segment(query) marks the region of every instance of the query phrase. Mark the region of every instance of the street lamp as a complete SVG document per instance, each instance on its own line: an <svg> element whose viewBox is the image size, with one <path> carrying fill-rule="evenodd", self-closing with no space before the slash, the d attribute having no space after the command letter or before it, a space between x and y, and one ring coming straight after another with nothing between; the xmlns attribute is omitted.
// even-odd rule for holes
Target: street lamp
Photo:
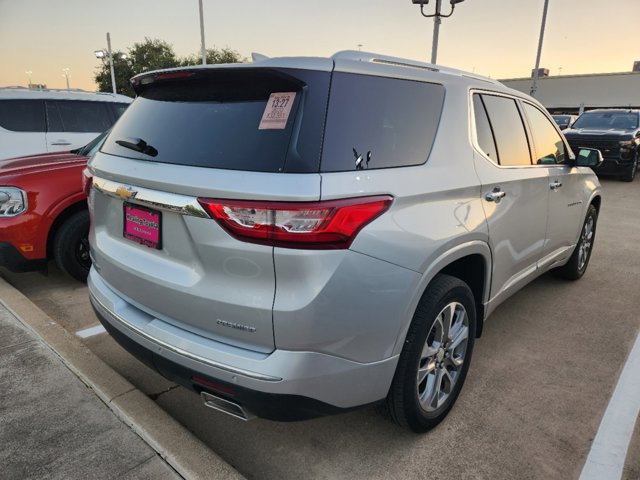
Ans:
<svg viewBox="0 0 640 480"><path fill-rule="evenodd" d="M107 32L106 36L107 42L107 50L98 50L94 51L96 58L100 59L104 62L105 58L109 59L110 70L112 83L112 87L113 93L117 93L116 88L115 74L114 71L113 56L111 46L110 34ZM122 59L126 59L128 57L124 54L121 54L118 58Z"/></svg>
<svg viewBox="0 0 640 480"><path fill-rule="evenodd" d="M441 18L447 18L453 15L456 4L463 2L465 0L450 0L451 10L447 15L441 14L441 6L442 0L435 0L436 4L434 14L425 14L424 10L424 6L429 4L429 0L412 0L412 4L420 5L420 13L426 18L434 18L434 26L432 46L431 63L435 64L437 60L437 55L439 32L441 22Z"/></svg>
<svg viewBox="0 0 640 480"><path fill-rule="evenodd" d="M535 66L533 74L533 78L530 93L531 96L535 96L537 89L537 84L539 73L541 54L542 47L545 30L548 6L548 0L545 0L541 27L537 53Z"/></svg>
<svg viewBox="0 0 640 480"><path fill-rule="evenodd" d="M206 66L206 52L205 43L204 28L203 9L202 0L199 0L199 19L200 23L201 43L201 50L202 64Z"/></svg>
<svg viewBox="0 0 640 480"><path fill-rule="evenodd" d="M63 75L62 75L66 80L66 87L68 91L70 88L69 84L70 70L69 68L63 68L62 71L63 71Z"/></svg>

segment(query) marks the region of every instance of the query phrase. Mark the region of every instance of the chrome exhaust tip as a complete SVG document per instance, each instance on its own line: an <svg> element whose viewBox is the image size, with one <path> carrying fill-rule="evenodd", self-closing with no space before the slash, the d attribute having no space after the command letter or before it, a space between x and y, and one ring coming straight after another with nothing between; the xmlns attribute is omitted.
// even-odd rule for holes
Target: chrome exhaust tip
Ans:
<svg viewBox="0 0 640 480"><path fill-rule="evenodd" d="M239 404L230 400L216 396L208 392L201 391L201 396L205 406L245 421L255 418L255 416L247 411Z"/></svg>

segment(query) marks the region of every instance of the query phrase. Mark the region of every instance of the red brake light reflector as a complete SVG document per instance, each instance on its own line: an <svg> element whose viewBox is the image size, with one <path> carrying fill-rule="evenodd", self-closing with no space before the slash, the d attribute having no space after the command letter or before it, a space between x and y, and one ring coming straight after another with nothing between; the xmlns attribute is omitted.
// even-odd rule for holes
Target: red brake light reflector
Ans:
<svg viewBox="0 0 640 480"><path fill-rule="evenodd" d="M345 249L349 247L361 229L387 210L393 201L392 196L363 197L319 202L276 202L248 201L200 198L199 202L212 217L231 235L243 241L287 248L316 249Z"/></svg>

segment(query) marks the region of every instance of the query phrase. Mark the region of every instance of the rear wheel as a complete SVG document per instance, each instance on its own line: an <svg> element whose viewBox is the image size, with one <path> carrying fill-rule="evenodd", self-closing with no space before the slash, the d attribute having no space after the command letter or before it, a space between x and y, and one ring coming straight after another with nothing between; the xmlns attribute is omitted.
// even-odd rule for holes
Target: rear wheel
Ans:
<svg viewBox="0 0 640 480"><path fill-rule="evenodd" d="M424 432L434 427L444 419L454 404L462 387L468 370L474 343L476 327L476 315L474 297L468 286L459 279L446 275L437 275L421 299L409 329L392 384L386 402L386 411L395 422L415 432Z"/></svg>
<svg viewBox="0 0 640 480"><path fill-rule="evenodd" d="M598 212L594 206L590 205L582 228L578 242L567 264L554 270L554 272L561 277L570 280L577 280L583 276L587 268L590 258L595 238L597 219Z"/></svg>
<svg viewBox="0 0 640 480"><path fill-rule="evenodd" d="M54 257L59 268L72 277L82 282L85 282L91 266L91 261L89 253L89 248L88 237L90 222L88 211L84 210L74 214L67 219L59 228L54 239L53 250Z"/></svg>
<svg viewBox="0 0 640 480"><path fill-rule="evenodd" d="M638 165L638 156L636 156L633 163L621 178L624 181L628 182L632 182L634 179L637 171Z"/></svg>

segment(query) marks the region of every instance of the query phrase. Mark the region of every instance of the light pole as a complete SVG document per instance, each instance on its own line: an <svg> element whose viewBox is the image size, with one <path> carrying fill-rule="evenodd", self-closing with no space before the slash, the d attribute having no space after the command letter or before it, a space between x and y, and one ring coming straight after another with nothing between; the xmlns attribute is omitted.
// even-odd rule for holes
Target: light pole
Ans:
<svg viewBox="0 0 640 480"><path fill-rule="evenodd" d="M34 73L30 70L25 72L27 74L28 78L28 86L31 90L32 86L32 73Z"/></svg>
<svg viewBox="0 0 640 480"><path fill-rule="evenodd" d="M70 73L70 69L68 68L63 68L62 71L63 71L63 75L62 75L66 80L66 89L69 90L70 88L69 81Z"/></svg>
<svg viewBox="0 0 640 480"><path fill-rule="evenodd" d="M206 52L205 43L204 28L203 11L203 7L202 0L199 0L199 18L200 22L201 44L201 48L202 64L206 66Z"/></svg>
<svg viewBox="0 0 640 480"><path fill-rule="evenodd" d="M437 60L437 55L439 35L439 31L442 18L447 18L453 15L456 4L463 2L465 0L450 0L451 10L446 16L441 13L441 8L442 0L435 0L435 14L424 14L424 6L428 4L430 0L412 0L413 5L414 4L420 5L420 13L426 18L434 18L434 24L431 59L431 63L435 64Z"/></svg>
<svg viewBox="0 0 640 480"><path fill-rule="evenodd" d="M94 51L95 56L103 61L107 57L109 61L113 93L117 93L113 59L113 56L111 48L110 34L107 32L106 36L107 40L107 50L98 50ZM119 58L121 59L125 59L128 57L124 54L121 54Z"/></svg>
<svg viewBox="0 0 640 480"><path fill-rule="evenodd" d="M537 89L538 73L540 62L544 35L546 23L547 13L549 0L545 0L541 28L540 33L537 53L535 67L533 73L533 78L530 93L531 96L535 96Z"/></svg>

